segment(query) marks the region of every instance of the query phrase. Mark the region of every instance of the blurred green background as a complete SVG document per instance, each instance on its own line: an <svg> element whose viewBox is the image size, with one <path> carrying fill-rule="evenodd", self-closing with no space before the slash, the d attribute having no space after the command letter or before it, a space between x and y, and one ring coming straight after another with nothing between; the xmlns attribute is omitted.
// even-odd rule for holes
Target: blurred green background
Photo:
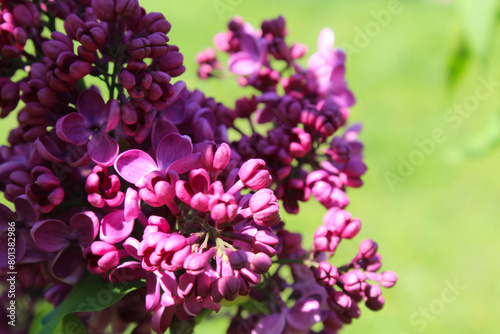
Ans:
<svg viewBox="0 0 500 334"><path fill-rule="evenodd" d="M344 47L348 52L347 79L358 101L351 111L351 122L362 122L366 161L369 168L363 188L350 190L351 205L347 209L363 221L362 231L356 239L341 243L333 262L338 265L354 256L360 240L371 238L378 242L383 259L383 269L396 271L399 276L398 285L384 291L386 305L380 312L373 312L363 307L361 319L348 326L343 332L398 334L425 333L498 333L500 304L499 226L500 182L497 175L500 163L500 93L500 65L494 60L499 59L498 0L427 1L355 0L310 1L288 0L231 0L165 1L141 0L141 4L150 11L162 11L172 24L171 43L179 46L184 55L187 72L182 78L192 88L199 88L209 95L232 106L236 97L252 92L238 88L232 79L222 82L197 80L195 54L211 45L214 34L224 29L226 23L233 15L240 15L257 28L263 19L284 15L287 20L288 42L304 42L309 48L309 55L315 51L318 33L324 27L331 27L336 35L336 45ZM303 232L305 248L311 244L314 231L326 210L312 202L302 206L302 213L293 217L285 217L291 231ZM227 325L228 318L208 321L197 333L222 333ZM15 125L13 115L2 123L0 142L5 144L6 128Z"/></svg>

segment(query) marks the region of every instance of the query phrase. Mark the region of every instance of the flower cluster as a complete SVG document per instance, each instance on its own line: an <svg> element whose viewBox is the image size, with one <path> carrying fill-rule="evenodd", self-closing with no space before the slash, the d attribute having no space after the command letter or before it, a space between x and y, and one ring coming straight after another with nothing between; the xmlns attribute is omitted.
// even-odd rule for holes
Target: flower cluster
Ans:
<svg viewBox="0 0 500 334"><path fill-rule="evenodd" d="M238 99L232 109L186 86L183 81L172 81L186 70L178 47L169 43L170 24L161 13L147 13L136 0L43 0L38 2L1 0L0 33L0 118L17 111L18 127L10 132L7 146L0 147L0 189L15 211L0 203L0 244L6 248L8 222L16 221L16 267L19 282L18 293L28 295L34 301L41 296L54 305L60 305L86 275L97 275L113 284L141 281L145 285L125 295L119 302L91 315L78 313L89 332L120 331L135 325L135 332L164 332L170 327L181 333L190 333L199 316L208 311L220 311L223 300L239 305L227 333L302 333L309 333L317 323L323 323L323 333L334 333L360 315L358 304L362 301L372 310L379 310L384 303L380 287L392 287L398 277L391 271L379 272L381 261L376 242L364 239L351 262L337 267L329 262L341 240L355 238L362 223L345 210L349 202L345 189L361 186L366 167L362 160L362 143L358 140L359 124L345 128L354 97L345 80L345 53L333 48L334 34L327 28L320 33L317 51L310 57L306 68L298 64L307 51L303 44L286 44L286 23L282 17L264 22L258 31L238 17L228 24L229 30L214 37L218 50L229 54L228 70L238 76L239 85L254 87L255 95ZM300 235L288 231L280 215L281 204L288 214L299 214L299 202L307 202L312 196L327 209L322 225L317 228L311 249L302 249ZM203 79L219 78L224 70L213 48L198 54L199 76ZM10 271L4 256L0 265L1 276ZM32 313L26 309L27 324ZM100 88L89 84L101 81Z"/></svg>

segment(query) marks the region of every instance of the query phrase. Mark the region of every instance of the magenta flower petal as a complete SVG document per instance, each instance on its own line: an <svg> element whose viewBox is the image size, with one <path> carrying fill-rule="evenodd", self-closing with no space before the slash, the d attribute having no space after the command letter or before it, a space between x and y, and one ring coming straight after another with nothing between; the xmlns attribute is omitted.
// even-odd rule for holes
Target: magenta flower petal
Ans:
<svg viewBox="0 0 500 334"><path fill-rule="evenodd" d="M174 162L178 160L191 154L193 149L191 141L188 137L181 136L181 135L176 133L172 133L163 138L158 145L156 154L158 165L160 168L160 170L165 170Z"/></svg>
<svg viewBox="0 0 500 334"><path fill-rule="evenodd" d="M70 228L63 222L59 220L49 220L38 221L33 227L31 231L31 235L38 247L45 251L49 252L53 252L58 251L69 245L68 237L70 236Z"/></svg>
<svg viewBox="0 0 500 334"><path fill-rule="evenodd" d="M182 174L187 172L193 169L200 168L202 167L201 160L200 158L201 154L200 152L192 154L191 154L172 163L167 169L167 171L174 171L178 174Z"/></svg>
<svg viewBox="0 0 500 334"><path fill-rule="evenodd" d="M53 262L51 268L52 274L57 278L67 284L73 285L80 281L83 276L85 272L85 261L83 258L81 249L78 247L68 247L59 252Z"/></svg>
<svg viewBox="0 0 500 334"><path fill-rule="evenodd" d="M147 311L151 311L157 307L160 301L161 292L160 287L160 281L154 273L150 274L146 277L146 281L147 293L145 299L145 306Z"/></svg>
<svg viewBox="0 0 500 334"><path fill-rule="evenodd" d="M276 313L264 317L257 323L256 327L252 330L252 334L259 334L278 333L282 333L284 329L286 324L284 315L280 313Z"/></svg>
<svg viewBox="0 0 500 334"><path fill-rule="evenodd" d="M158 333L165 333L170 325L173 318L175 308L171 307L159 306L153 313L151 321L151 326L154 331Z"/></svg>
<svg viewBox="0 0 500 334"><path fill-rule="evenodd" d="M30 203L27 196L26 195L22 195L15 198L14 201L15 206L16 210L16 216L17 214L19 220L25 222L34 222L38 220L38 218L39 214L35 211L33 207ZM11 220L9 221L13 221L15 220Z"/></svg>
<svg viewBox="0 0 500 334"><path fill-rule="evenodd" d="M287 323L292 327L298 330L304 331L308 331L313 325L321 320L321 315L320 302L313 296L307 298L299 301L290 309L287 315Z"/></svg>
<svg viewBox="0 0 500 334"><path fill-rule="evenodd" d="M126 221L124 215L123 211L119 210L108 214L102 219L100 231L100 239L109 243L116 243L121 241L125 239L129 236L132 231L134 224L134 220Z"/></svg>
<svg viewBox="0 0 500 334"><path fill-rule="evenodd" d="M113 164L118 154L119 150L119 146L115 139L112 138L108 135L102 132L94 134L88 144L88 152L91 159L99 165L107 167Z"/></svg>
<svg viewBox="0 0 500 334"><path fill-rule="evenodd" d="M129 237L124 241L123 246L124 248L130 255L139 260L143 260L142 259L138 254L138 250L140 245L140 243L138 240L131 237Z"/></svg>
<svg viewBox="0 0 500 334"><path fill-rule="evenodd" d="M103 118L103 111L105 108L105 104L100 94L92 90L88 89L79 95L76 105L78 112L87 120L92 123L96 123Z"/></svg>
<svg viewBox="0 0 500 334"><path fill-rule="evenodd" d="M156 151L159 144L163 138L172 133L178 133L178 130L176 126L170 121L164 118L160 118L154 123L151 138L152 143L153 147Z"/></svg>
<svg viewBox="0 0 500 334"><path fill-rule="evenodd" d="M126 221L130 221L135 219L139 216L140 208L140 202L139 195L137 191L131 188L128 188L125 196L124 213L124 217Z"/></svg>
<svg viewBox="0 0 500 334"><path fill-rule="evenodd" d="M58 137L67 142L72 143L78 145L83 145L88 141L92 134L92 132L88 129L88 125L87 121L83 116L78 113L71 113L59 119L56 124L56 130Z"/></svg>
<svg viewBox="0 0 500 334"><path fill-rule="evenodd" d="M318 51L325 56L328 56L332 49L334 45L335 40L335 36L333 32L330 28L325 28L321 30L318 40Z"/></svg>
<svg viewBox="0 0 500 334"><path fill-rule="evenodd" d="M140 150L133 149L125 152L119 155L116 160L114 165L115 169L120 176L127 181L135 184L139 182L142 178L153 171L158 170L158 167L155 162L153 158L148 154Z"/></svg>
<svg viewBox="0 0 500 334"><path fill-rule="evenodd" d="M238 75L249 75L255 72L259 69L261 64L257 58L245 52L239 52L230 56L228 64L230 71Z"/></svg>
<svg viewBox="0 0 500 334"><path fill-rule="evenodd" d="M262 53L262 48L260 44L259 45L259 40L253 36L247 33L245 33L241 35L240 40L240 45L243 51L257 59L259 59Z"/></svg>
<svg viewBox="0 0 500 334"><path fill-rule="evenodd" d="M121 264L114 269L112 271L109 276L110 281L114 282L120 282L142 280L140 279L146 278L149 273L143 269L140 262L133 261L129 261Z"/></svg>
<svg viewBox="0 0 500 334"><path fill-rule="evenodd" d="M7 231L9 221L10 222L15 222L16 220L15 214L6 206L5 205L0 203L0 233L3 232Z"/></svg>
<svg viewBox="0 0 500 334"><path fill-rule="evenodd" d="M111 100L107 103L106 108L106 114L108 118L107 121L106 133L111 131L115 129L118 124L120 120L120 103L116 100Z"/></svg>
<svg viewBox="0 0 500 334"><path fill-rule="evenodd" d="M95 238L99 230L99 220L97 216L93 212L89 211L78 213L72 216L70 223L71 231L71 235L77 238L80 246L85 247L89 246Z"/></svg>

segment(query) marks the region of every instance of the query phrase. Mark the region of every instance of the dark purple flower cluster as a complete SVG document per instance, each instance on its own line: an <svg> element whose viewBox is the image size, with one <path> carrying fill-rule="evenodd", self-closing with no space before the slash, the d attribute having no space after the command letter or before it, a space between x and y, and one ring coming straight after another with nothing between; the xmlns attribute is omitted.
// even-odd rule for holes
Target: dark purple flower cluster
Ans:
<svg viewBox="0 0 500 334"><path fill-rule="evenodd" d="M120 302L90 317L79 313L89 332L103 332L110 324L116 332L134 324L136 332L164 332L171 326L183 332L203 310L220 311L222 301L235 301L239 308L227 332L257 333L309 333L316 323L323 322L323 333L333 333L359 315L358 303L363 300L368 308L378 311L384 303L380 288L394 285L397 278L393 272L378 272L382 264L377 244L370 240L362 241L359 252L350 263L335 268L329 261L341 240L355 238L362 223L344 210L350 201L345 193L347 187L360 187L366 167L362 161L362 144L357 138L361 127L355 124L338 134L339 129L345 126L354 98L345 81L345 53L333 48L333 31L322 30L317 49L305 69L297 63L307 51L302 44L287 45L285 20L281 17L263 23L259 31L237 17L228 24L229 31L216 36L215 43L220 50L229 53L229 70L238 75L239 84L254 87L257 94L237 100L232 109L195 90L188 90L183 81L171 81L184 72L183 57L178 47L169 43L170 24L161 13L147 13L136 0L50 0L34 2L1 0L0 33L0 117L4 117L17 108L19 126L9 134L9 145L0 147L0 190L16 211L0 204L0 243L7 254L8 223L16 222L16 264L20 292L35 300L39 296L58 306L88 272L111 282L143 281L146 285L126 295ZM298 214L300 202L308 201L312 195L328 209L322 225L316 229L313 246L308 252L300 247L301 236L287 231L279 213L281 203L288 213ZM213 49L206 49L197 58L201 79L216 77L224 70ZM248 295L264 311L248 311ZM6 275L10 265L1 257L0 274ZM229 141L230 132L240 136L238 141ZM102 91L89 83L102 81ZM64 32L55 30L62 19ZM281 294L292 292L286 302ZM283 273L288 266L293 276ZM243 129L241 120L250 124ZM29 40L34 48L25 48Z"/></svg>

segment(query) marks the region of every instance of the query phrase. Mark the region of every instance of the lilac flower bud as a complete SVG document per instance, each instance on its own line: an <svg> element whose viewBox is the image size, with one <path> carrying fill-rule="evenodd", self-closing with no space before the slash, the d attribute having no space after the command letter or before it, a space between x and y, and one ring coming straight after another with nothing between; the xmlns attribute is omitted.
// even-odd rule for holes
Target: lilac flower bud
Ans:
<svg viewBox="0 0 500 334"><path fill-rule="evenodd" d="M366 276L362 271L358 270L352 270L340 276L340 280L342 281L344 285L344 289L349 292L359 292L363 290L366 286Z"/></svg>
<svg viewBox="0 0 500 334"><path fill-rule="evenodd" d="M279 223L281 220L279 213L279 204L277 199L272 190L268 189L261 189L252 196L249 201L249 206L252 212L255 223L262 226L269 227L273 226Z"/></svg>
<svg viewBox="0 0 500 334"><path fill-rule="evenodd" d="M209 261L215 254L215 249L211 249L203 253L192 253L187 256L185 260L183 265L186 270L186 272L192 275L196 276L202 274L207 268Z"/></svg>
<svg viewBox="0 0 500 334"><path fill-rule="evenodd" d="M209 170L213 170L220 171L224 169L230 161L231 157L231 149L227 143L223 143L218 147L212 143L208 143L202 148L200 160L203 167Z"/></svg>
<svg viewBox="0 0 500 334"><path fill-rule="evenodd" d="M370 299L377 298L380 296L381 296L382 292L380 286L376 284L370 285L368 283L364 291L366 298Z"/></svg>
<svg viewBox="0 0 500 334"><path fill-rule="evenodd" d="M92 10L96 17L102 21L109 22L115 21L116 17L115 5L113 0L92 0Z"/></svg>
<svg viewBox="0 0 500 334"><path fill-rule="evenodd" d="M359 246L359 251L360 255L364 258L370 258L376 254L378 249L378 247L377 243L370 239L366 239L361 242Z"/></svg>
<svg viewBox="0 0 500 334"><path fill-rule="evenodd" d="M107 272L117 266L119 263L120 258L119 253L114 245L108 243L103 241L94 241L90 247L85 250L84 255L89 261L87 267L90 272L94 274L102 274Z"/></svg>
<svg viewBox="0 0 500 334"><path fill-rule="evenodd" d="M19 85L13 82L7 78L0 78L0 118L6 117L11 111L15 109L18 104L19 100Z"/></svg>
<svg viewBox="0 0 500 334"><path fill-rule="evenodd" d="M252 250L254 253L263 252L271 257L275 255L276 253L275 247L278 245L279 241L278 237L273 233L269 230L260 230L255 234L254 239L254 244Z"/></svg>
<svg viewBox="0 0 500 334"><path fill-rule="evenodd" d="M248 187L253 190L258 190L267 187L271 183L272 179L270 174L268 170L264 169L266 165L263 159L250 159L243 164L239 170L238 175L243 183Z"/></svg>
<svg viewBox="0 0 500 334"><path fill-rule="evenodd" d="M167 43L169 39L166 34L159 32L155 32L147 37L147 38L150 42L151 48L151 56L153 57L157 57L165 55L168 51L168 47Z"/></svg>
<svg viewBox="0 0 500 334"><path fill-rule="evenodd" d="M169 32L171 28L171 24L165 19L164 15L158 12L152 12L143 16L140 22L137 31L141 31L145 29L150 34L157 32L161 32L165 34Z"/></svg>
<svg viewBox="0 0 500 334"><path fill-rule="evenodd" d="M141 9L137 0L116 0L116 13L122 16L127 17L132 17Z"/></svg>
<svg viewBox="0 0 500 334"><path fill-rule="evenodd" d="M238 206L235 199L232 195L228 194L224 194L221 196L211 196L209 202L209 207L211 218L216 222L217 226L222 225L227 222L231 222L235 219L237 214Z"/></svg>
<svg viewBox="0 0 500 334"><path fill-rule="evenodd" d="M362 259L364 260L360 261L361 266L367 271L370 272L374 272L380 269L381 265L381 256L378 254L374 255L374 256L367 259Z"/></svg>
<svg viewBox="0 0 500 334"><path fill-rule="evenodd" d="M298 59L303 57L307 52L307 50L308 50L306 45L300 43L297 43L293 44L290 50L290 55L292 59Z"/></svg>
<svg viewBox="0 0 500 334"><path fill-rule="evenodd" d="M346 294L342 292L338 291L335 291L331 294L330 294L327 300L329 308L333 311L336 312L343 312L348 309L350 308L353 303L352 299Z"/></svg>
<svg viewBox="0 0 500 334"><path fill-rule="evenodd" d="M76 34L79 28L83 29L86 23L82 20L76 15L72 13L64 20L64 28L66 32L67 35L72 39L76 40Z"/></svg>
<svg viewBox="0 0 500 334"><path fill-rule="evenodd" d="M314 245L317 250L321 252L327 252L334 253L337 247L340 242L340 238L330 229L324 225L320 225L316 230L314 237Z"/></svg>
<svg viewBox="0 0 500 334"><path fill-rule="evenodd" d="M26 187L26 195L35 203L34 208L38 211L44 213L50 212L53 208L61 203L64 197L64 191L60 184L59 177L58 179L47 167L38 166L32 169L31 174L35 182L31 185Z"/></svg>
<svg viewBox="0 0 500 334"><path fill-rule="evenodd" d="M317 283L322 286L326 287L334 285L339 277L338 271L336 267L331 265L330 263L325 261L321 261L318 267L314 271L314 275Z"/></svg>
<svg viewBox="0 0 500 334"><path fill-rule="evenodd" d="M380 283L383 287L388 288L389 288L395 285L398 277L397 278L397 274L392 271L385 271L381 273L381 279Z"/></svg>
<svg viewBox="0 0 500 334"><path fill-rule="evenodd" d="M228 254L229 261L233 270L238 270L243 268L247 266L248 264L248 258L247 253L243 250L239 249L241 250L231 251Z"/></svg>
<svg viewBox="0 0 500 334"><path fill-rule="evenodd" d="M213 300L217 303L224 299L231 301L237 298L240 287L240 282L238 278L234 276L224 276L226 277L221 277L217 279L212 283L211 288L212 296Z"/></svg>
<svg viewBox="0 0 500 334"><path fill-rule="evenodd" d="M342 238L351 239L355 237L357 235L361 228L361 222L359 219L355 218L348 222L344 230L342 231L341 236Z"/></svg>
<svg viewBox="0 0 500 334"><path fill-rule="evenodd" d="M336 331L340 330L343 326L343 324L338 317L336 313L331 311L327 311L327 315L323 321L324 327L326 333L329 333L329 331Z"/></svg>
<svg viewBox="0 0 500 334"><path fill-rule="evenodd" d="M87 178L85 188L88 195L88 202L95 207L101 208L107 205L111 207L115 207L121 204L125 197L124 193L120 191L121 184L119 178L115 175L108 176L108 172L107 169L99 166L95 166L91 173Z"/></svg>
<svg viewBox="0 0 500 334"><path fill-rule="evenodd" d="M253 97L249 99L245 97L241 98L236 101L235 107L238 117L243 118L247 118L257 110L257 106L258 106L257 100L255 96L251 96Z"/></svg>
<svg viewBox="0 0 500 334"><path fill-rule="evenodd" d="M76 32L76 38L82 45L85 50L89 52L93 52L100 48L105 44L107 40L107 36L105 32L101 26L96 22L91 21L85 23L84 27L78 28Z"/></svg>
<svg viewBox="0 0 500 334"><path fill-rule="evenodd" d="M180 75L185 72L185 68L183 65L183 57L182 53L178 52L178 47L174 45L170 45L169 50L167 54L160 57L156 58L154 63L159 70L168 74L172 77L176 77Z"/></svg>
<svg viewBox="0 0 500 334"><path fill-rule="evenodd" d="M159 231L169 234L171 230L170 226L168 222L164 217L153 215L148 218L148 225L158 227Z"/></svg>
<svg viewBox="0 0 500 334"><path fill-rule="evenodd" d="M281 16L278 17L278 18L270 20L266 20L261 24L262 32L263 35L270 34L274 36L283 37L287 34L286 27L286 23L285 19Z"/></svg>
<svg viewBox="0 0 500 334"><path fill-rule="evenodd" d="M151 54L151 42L147 39L143 37L139 38L136 38L131 41L129 45L129 48L130 58L134 60L142 60L145 58L149 57ZM122 75L132 75L130 74L126 74L131 72L127 72ZM127 80L124 76L124 81L126 81ZM131 78L128 80L132 80ZM121 76L120 79L122 80Z"/></svg>
<svg viewBox="0 0 500 334"><path fill-rule="evenodd" d="M379 297L373 298L368 298L365 302L365 304L370 310L377 311L383 308L385 301L384 297L381 295L377 296Z"/></svg>
<svg viewBox="0 0 500 334"><path fill-rule="evenodd" d="M40 23L40 19L37 7L32 3L26 1L25 5L21 4L16 5L12 11L13 17L17 25L21 26L25 28L28 27L36 27Z"/></svg>
<svg viewBox="0 0 500 334"><path fill-rule="evenodd" d="M266 254L264 253L257 253L253 258L250 263L250 267L255 273L259 274L263 274L267 273L272 264L271 258Z"/></svg>
<svg viewBox="0 0 500 334"><path fill-rule="evenodd" d="M59 32L53 32L51 36L53 38L50 40L42 42L42 49L45 55L49 58L54 61L58 58L61 53L65 52L69 52L73 53L73 44L71 39L67 36Z"/></svg>

